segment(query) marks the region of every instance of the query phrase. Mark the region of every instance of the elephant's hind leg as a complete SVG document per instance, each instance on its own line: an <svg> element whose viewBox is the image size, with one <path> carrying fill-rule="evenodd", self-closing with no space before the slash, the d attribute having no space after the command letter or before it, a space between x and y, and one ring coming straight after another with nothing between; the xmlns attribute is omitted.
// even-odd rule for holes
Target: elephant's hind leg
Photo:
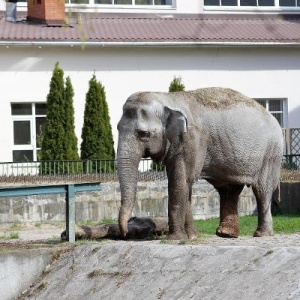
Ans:
<svg viewBox="0 0 300 300"><path fill-rule="evenodd" d="M243 189L244 185L232 185L220 188L217 188L220 196L220 222L219 226L216 231L216 235L226 238L237 238L239 234L239 223L238 208L238 204L239 196Z"/></svg>
<svg viewBox="0 0 300 300"><path fill-rule="evenodd" d="M264 185L257 184L252 187L257 202L258 220L258 226L254 234L255 237L269 236L274 235L272 222L271 207L272 194L273 194L272 188L269 188L266 184Z"/></svg>

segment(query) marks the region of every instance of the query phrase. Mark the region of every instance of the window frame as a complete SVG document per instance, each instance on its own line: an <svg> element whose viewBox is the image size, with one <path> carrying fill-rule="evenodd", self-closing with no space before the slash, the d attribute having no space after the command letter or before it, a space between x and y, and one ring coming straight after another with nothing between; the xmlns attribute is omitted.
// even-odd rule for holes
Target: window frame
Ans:
<svg viewBox="0 0 300 300"><path fill-rule="evenodd" d="M254 98L254 100L258 101L266 101L266 105L265 109L272 114L275 113L282 113L282 124L279 125L283 128L287 128L288 126L288 111L287 102L288 104L287 98ZM270 101L273 101L271 100L280 101L282 102L282 110L278 111L274 111L270 110ZM261 104L259 102L257 103Z"/></svg>
<svg viewBox="0 0 300 300"><path fill-rule="evenodd" d="M300 9L300 0L295 0L295 6L280 6L279 3L280 0L274 0L274 6L241 6L240 3L241 0L237 0L237 5L229 6L222 6L221 3L222 0L217 0L219 1L219 5L205 5L204 0L203 1L203 7L204 11L207 10L228 10L233 11L231 10L242 11L240 10L249 11L299 11Z"/></svg>
<svg viewBox="0 0 300 300"><path fill-rule="evenodd" d="M37 142L36 127L36 118L45 118L46 121L46 113L44 114L37 114L36 111L36 104L46 104L46 102L11 102L11 109L13 104L31 104L31 106L32 110L31 115L27 114L21 115L13 115L11 110L12 133L11 135L12 155L12 160L14 163L14 151L32 151L33 155L32 154L33 160L33 161L37 161L37 154L40 149L42 149L38 146ZM19 121L29 121L30 123L30 136L31 142L28 144L15 145L14 140L15 142L14 135L14 122L18 122Z"/></svg>
<svg viewBox="0 0 300 300"><path fill-rule="evenodd" d="M129 8L151 8L166 9L175 8L176 4L176 0L167 0L165 1L170 1L173 3L171 4L159 4L155 5L155 0L151 0L153 4L136 4L135 1L137 0L131 0L132 4L114 4L115 0L110 0L113 2L110 4L99 4L95 3L95 0L88 0L89 2L88 4L82 3L84 4L72 3L71 4L71 0L67 0L66 5L66 7L73 7L90 8L97 7L118 8L124 8L122 7Z"/></svg>

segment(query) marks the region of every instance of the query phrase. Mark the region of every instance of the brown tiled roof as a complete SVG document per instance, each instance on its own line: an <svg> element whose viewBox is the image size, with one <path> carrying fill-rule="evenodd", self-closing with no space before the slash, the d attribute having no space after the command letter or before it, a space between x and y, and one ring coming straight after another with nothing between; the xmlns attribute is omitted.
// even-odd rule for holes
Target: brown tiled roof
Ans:
<svg viewBox="0 0 300 300"><path fill-rule="evenodd" d="M99 14L93 14L83 13L77 16L73 15L68 21L68 26L58 27L52 27L41 24L27 23L25 14L18 13L18 21L14 23L5 21L5 13L0 11L0 44L19 43L79 43L84 42L93 44L106 43L113 44L132 43L141 44L145 43L150 44L207 44L223 43L228 44L285 44L300 45L300 15L281 15L247 14L243 15L225 14L179 15L153 15Z"/></svg>

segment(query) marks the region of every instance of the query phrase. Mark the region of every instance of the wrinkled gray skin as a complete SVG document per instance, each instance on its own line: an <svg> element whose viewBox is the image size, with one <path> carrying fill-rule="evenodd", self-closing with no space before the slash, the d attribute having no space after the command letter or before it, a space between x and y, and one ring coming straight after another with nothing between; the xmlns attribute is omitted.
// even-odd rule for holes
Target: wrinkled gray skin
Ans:
<svg viewBox="0 0 300 300"><path fill-rule="evenodd" d="M216 188L220 196L220 223L215 234L222 237L237 237L239 233L238 206L238 198L245 185L252 186L257 201L258 223L254 236L273 235L271 208L272 195L277 199L279 195L279 178L282 155L283 143L281 128L274 117L255 101L231 89L217 88L206 88L188 92L165 93L142 92L131 95L123 106L123 114L118 124L119 136L117 159L121 192L121 207L119 213L119 228L124 237L128 233L127 222L131 216L136 198L138 167L141 158L151 157L155 162L165 164L167 170L169 203L168 207L169 227L169 239L176 239L193 238L197 236L197 231L194 226L191 205L192 184L198 178L204 178Z"/></svg>

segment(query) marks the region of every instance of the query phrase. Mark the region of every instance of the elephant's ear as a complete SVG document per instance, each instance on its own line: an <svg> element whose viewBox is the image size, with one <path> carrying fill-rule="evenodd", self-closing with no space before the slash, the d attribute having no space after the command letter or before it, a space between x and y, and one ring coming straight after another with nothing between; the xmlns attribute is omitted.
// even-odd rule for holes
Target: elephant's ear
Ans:
<svg viewBox="0 0 300 300"><path fill-rule="evenodd" d="M177 108L173 108L166 106L165 107L166 122L165 127L166 135L169 140L172 140L174 137L179 136L186 132L188 127L186 114L181 110Z"/></svg>

